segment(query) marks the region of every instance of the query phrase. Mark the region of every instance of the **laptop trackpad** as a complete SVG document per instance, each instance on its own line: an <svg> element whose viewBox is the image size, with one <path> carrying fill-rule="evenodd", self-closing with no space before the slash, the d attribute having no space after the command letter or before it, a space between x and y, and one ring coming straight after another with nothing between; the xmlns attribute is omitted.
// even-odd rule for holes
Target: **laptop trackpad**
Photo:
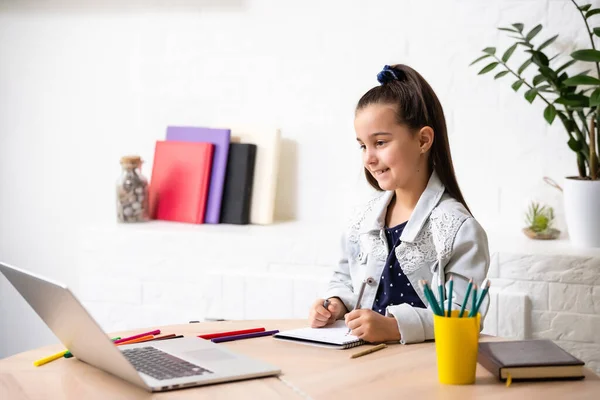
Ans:
<svg viewBox="0 0 600 400"><path fill-rule="evenodd" d="M200 349L192 351L188 351L181 353L186 357L192 358L201 362L203 361L208 362L219 362L227 360L235 359L236 357L226 352L213 348L208 348L204 349Z"/></svg>

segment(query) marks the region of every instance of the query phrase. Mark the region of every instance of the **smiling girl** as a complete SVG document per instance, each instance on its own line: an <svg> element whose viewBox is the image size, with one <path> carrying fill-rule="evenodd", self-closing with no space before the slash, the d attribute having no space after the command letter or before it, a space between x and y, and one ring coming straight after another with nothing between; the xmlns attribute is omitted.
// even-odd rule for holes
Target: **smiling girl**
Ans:
<svg viewBox="0 0 600 400"><path fill-rule="evenodd" d="M316 300L310 310L309 321L312 327L322 327L344 318L353 335L369 342L398 341L405 344L433 339L433 313L417 281L425 279L435 288L453 279L452 308L461 308L470 278L480 286L489 269L489 253L486 233L471 214L461 192L454 173L443 109L433 90L421 75L406 65L384 66L377 78L380 84L363 95L356 108L354 123L357 141L360 146L366 179L379 193L359 209L342 239L342 256L323 299ZM489 304L487 296L480 309L482 323ZM366 281L359 308L354 310L362 283Z"/></svg>

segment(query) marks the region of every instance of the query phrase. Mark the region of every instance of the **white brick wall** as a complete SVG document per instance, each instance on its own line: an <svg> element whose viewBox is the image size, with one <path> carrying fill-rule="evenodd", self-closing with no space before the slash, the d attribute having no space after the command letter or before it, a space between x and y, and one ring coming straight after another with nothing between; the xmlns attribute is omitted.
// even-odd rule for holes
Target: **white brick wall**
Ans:
<svg viewBox="0 0 600 400"><path fill-rule="evenodd" d="M339 232L329 227L319 229L304 227L300 224L280 224L274 227L196 226L154 222L143 225L120 225L104 229L89 229L82 237L77 294L106 330L138 326L156 311L154 323L179 323L206 318L246 319L305 318L310 305L323 289L331 273L330 267L338 257Z"/></svg>
<svg viewBox="0 0 600 400"><path fill-rule="evenodd" d="M148 224L122 225L88 230L82 235L78 295L106 331L164 324L179 323L206 318L247 319L270 319L305 318L309 306L323 290L338 256L339 231L329 226L317 227L299 223L280 224L268 227L199 226L153 222ZM546 338L554 340L600 372L600 249L573 249L567 241L535 242L516 237L508 244L501 236L490 235L492 255L489 275L493 285L490 291L491 302L483 333L513 338ZM507 246L517 252L506 252Z"/></svg>

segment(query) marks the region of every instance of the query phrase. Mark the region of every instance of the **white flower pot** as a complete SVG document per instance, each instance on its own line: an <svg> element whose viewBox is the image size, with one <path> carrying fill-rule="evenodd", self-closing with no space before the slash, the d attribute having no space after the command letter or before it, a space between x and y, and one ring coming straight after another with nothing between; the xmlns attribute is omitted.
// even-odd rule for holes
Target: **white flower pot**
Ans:
<svg viewBox="0 0 600 400"><path fill-rule="evenodd" d="M582 247L600 247L600 180L595 181L566 178L564 184L564 198L565 216L570 239L574 245Z"/></svg>

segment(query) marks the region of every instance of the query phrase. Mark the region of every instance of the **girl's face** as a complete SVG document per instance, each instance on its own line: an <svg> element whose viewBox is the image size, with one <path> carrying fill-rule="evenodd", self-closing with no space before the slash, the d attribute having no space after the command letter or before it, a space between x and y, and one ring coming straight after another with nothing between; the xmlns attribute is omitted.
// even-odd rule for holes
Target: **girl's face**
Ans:
<svg viewBox="0 0 600 400"><path fill-rule="evenodd" d="M362 151L363 162L364 166L377 181L382 190L391 190L407 187L411 178L415 176L420 168L425 168L425 152L428 148L428 144L423 145L420 132L411 132L408 127L401 125L397 122L395 106L388 104L371 104L357 112L354 123L357 139Z"/></svg>

